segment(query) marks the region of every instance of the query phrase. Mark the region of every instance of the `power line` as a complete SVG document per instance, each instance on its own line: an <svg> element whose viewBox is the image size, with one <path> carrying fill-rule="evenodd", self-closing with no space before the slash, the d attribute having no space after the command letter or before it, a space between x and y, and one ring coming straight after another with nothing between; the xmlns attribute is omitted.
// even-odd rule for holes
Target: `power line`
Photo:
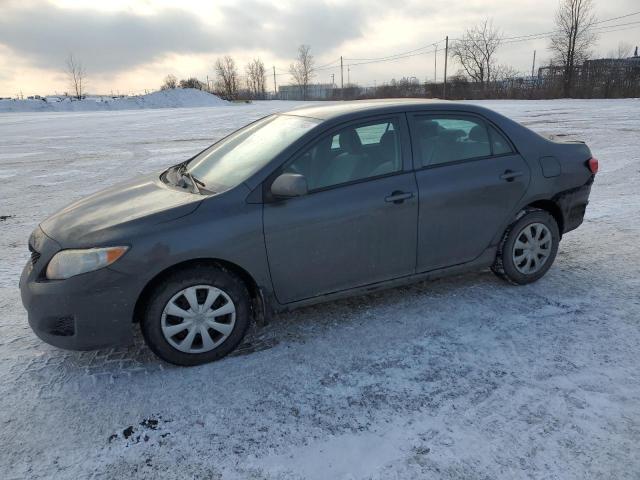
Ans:
<svg viewBox="0 0 640 480"><path fill-rule="evenodd" d="M524 42L528 41L539 40L549 38L554 34L560 33L559 29L554 31L548 32L519 37L507 37L503 39L502 44L507 44ZM620 31L618 30L610 30L608 29L630 26L640 25L640 21L634 21L620 24L608 25L604 25L597 27L593 27L593 30L595 30L599 33L608 33L614 31Z"/></svg>
<svg viewBox="0 0 640 480"><path fill-rule="evenodd" d="M425 49L430 48L444 42L446 39L442 39L436 42L432 42L429 44L419 48L403 52L401 52L391 55L381 57L369 58L344 58L344 60L359 61L373 61L386 59L394 57L401 56L414 53Z"/></svg>
<svg viewBox="0 0 640 480"><path fill-rule="evenodd" d="M624 23L623 24L611 25L602 26L598 27L594 27L594 29L603 29L617 27L640 24L640 20L637 21Z"/></svg>
<svg viewBox="0 0 640 480"><path fill-rule="evenodd" d="M631 30L638 28L635 26L630 26L632 27L627 27L611 30L610 30L599 32L600 34L604 34L617 32Z"/></svg>
<svg viewBox="0 0 640 480"><path fill-rule="evenodd" d="M501 43L517 43L517 41L523 41L540 39L556 33L560 33L560 30L551 30L553 31L542 32L523 35L511 36L502 38L503 42ZM597 25L608 22L637 15L639 15L640 11L627 14L602 20L596 22L592 25ZM594 27L594 29L603 29L617 27L624 25L631 25L639 22L631 22L627 24L609 25L603 25L598 27ZM453 40L461 40L457 38Z"/></svg>
<svg viewBox="0 0 640 480"><path fill-rule="evenodd" d="M433 49L428 51L422 51L418 53L411 54L393 57L385 57L381 59L352 63L348 65L352 66L363 65L375 63L379 63L399 60L412 57L434 53L437 50Z"/></svg>
<svg viewBox="0 0 640 480"><path fill-rule="evenodd" d="M620 19L625 18L636 15L640 14L640 11L636 11L638 12L635 12L620 16L607 19L595 22L595 24L605 23L610 21Z"/></svg>
<svg viewBox="0 0 640 480"><path fill-rule="evenodd" d="M337 64L340 62L340 58L338 58L330 62L320 66L316 68L316 70L320 70L331 67L332 66L337 67L337 65L333 65L333 64Z"/></svg>
<svg viewBox="0 0 640 480"><path fill-rule="evenodd" d="M510 37L505 37L501 40L508 40L524 38L531 37L535 37L549 35L560 32L557 29L552 31L544 32L525 35L514 36ZM610 18L603 20L595 22L594 25L605 23L616 20L633 16L640 14L640 10L636 12L633 12L628 14ZM604 28L613 27L616 25L607 25L609 26L594 27L597 28Z"/></svg>
<svg viewBox="0 0 640 480"><path fill-rule="evenodd" d="M537 37L543 35L549 35L557 32L557 30L553 30L555 31L550 31L546 32L524 35L508 37L503 37L502 40L508 40L525 38L532 37Z"/></svg>
<svg viewBox="0 0 640 480"><path fill-rule="evenodd" d="M369 58L339 58L315 68L314 71L318 71L336 69L340 68L339 63L343 60L353 62L353 63L344 62L345 66L349 67L379 63L391 62L422 55L426 55L438 52L438 45L445 42L445 38L440 40L418 48L386 56ZM601 25L612 21L639 15L640 11L638 11L598 21L594 23L592 29L603 34L631 29L640 24L640 20L631 22L609 25ZM502 38L502 44L518 43L546 39L560 32L558 29L550 31L505 37ZM279 73L274 72L274 76L291 75L290 72L278 69ZM449 40L458 40L449 38Z"/></svg>

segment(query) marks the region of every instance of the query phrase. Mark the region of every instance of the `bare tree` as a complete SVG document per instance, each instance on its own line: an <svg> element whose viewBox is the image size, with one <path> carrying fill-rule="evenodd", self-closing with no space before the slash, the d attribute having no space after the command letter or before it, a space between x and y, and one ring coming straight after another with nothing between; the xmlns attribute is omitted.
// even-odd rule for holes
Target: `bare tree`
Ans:
<svg viewBox="0 0 640 480"><path fill-rule="evenodd" d="M179 84L179 87L183 89L190 88L202 90L205 87L204 83L199 81L198 79L194 77L190 77L190 78L180 80Z"/></svg>
<svg viewBox="0 0 640 480"><path fill-rule="evenodd" d="M165 90L178 88L177 87L178 83L177 79L174 75L170 74L165 77L165 78L164 82L161 87L161 90Z"/></svg>
<svg viewBox="0 0 640 480"><path fill-rule="evenodd" d="M551 38L550 50L554 53L554 60L563 66L563 90L565 98L570 96L574 81L575 68L588 58L590 49L598 38L593 29L597 21L594 13L592 0L561 0L555 18L555 24L558 31Z"/></svg>
<svg viewBox="0 0 640 480"><path fill-rule="evenodd" d="M509 65L498 65L493 68L493 72L494 80L501 81L512 81L522 76L521 72Z"/></svg>
<svg viewBox="0 0 640 480"><path fill-rule="evenodd" d="M496 76L495 67L495 53L502 41L502 35L493 25L491 20L487 19L483 23L466 30L461 39L453 43L451 50L453 58L457 59L462 66L467 75L475 82L480 83L484 89L487 82L494 80Z"/></svg>
<svg viewBox="0 0 640 480"><path fill-rule="evenodd" d="M257 58L249 62L246 67L247 79L247 87L250 93L253 98L261 99L265 98L266 90L266 72L264 64L261 59Z"/></svg>
<svg viewBox="0 0 640 480"><path fill-rule="evenodd" d="M289 71L294 80L295 84L299 86L303 100L307 100L308 87L314 75L315 67L315 61L313 56L310 52L310 46L306 45L300 45L298 49L298 55L296 61L289 66Z"/></svg>
<svg viewBox="0 0 640 480"><path fill-rule="evenodd" d="M216 84L216 89L221 96L228 100L233 100L237 99L239 86L238 74L235 62L232 57L227 55L222 58L217 59L215 65L215 69L217 77Z"/></svg>
<svg viewBox="0 0 640 480"><path fill-rule="evenodd" d="M71 53L70 53L66 60L66 72L70 82L71 90L74 94L74 97L78 99L82 99L85 93L87 75L82 62Z"/></svg>

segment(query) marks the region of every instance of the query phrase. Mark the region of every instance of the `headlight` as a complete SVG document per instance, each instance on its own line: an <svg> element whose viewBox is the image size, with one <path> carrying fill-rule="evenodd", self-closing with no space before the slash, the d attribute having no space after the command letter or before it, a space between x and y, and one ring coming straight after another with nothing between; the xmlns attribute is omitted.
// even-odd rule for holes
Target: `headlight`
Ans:
<svg viewBox="0 0 640 480"><path fill-rule="evenodd" d="M97 270L112 264L125 254L129 247L123 246L118 247L94 248L91 249L63 250L54 255L47 267L46 272L47 279L54 280L66 279L76 275Z"/></svg>

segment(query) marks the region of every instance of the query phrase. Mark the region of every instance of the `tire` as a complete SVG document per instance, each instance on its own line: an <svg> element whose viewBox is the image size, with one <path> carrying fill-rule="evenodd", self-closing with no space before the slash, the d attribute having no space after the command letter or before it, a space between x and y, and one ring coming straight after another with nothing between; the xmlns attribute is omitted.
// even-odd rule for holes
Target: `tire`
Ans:
<svg viewBox="0 0 640 480"><path fill-rule="evenodd" d="M234 350L244 337L251 320L250 298L246 287L240 279L226 269L206 266L194 266L171 274L159 283L149 297L141 323L141 330L146 343L155 354L166 362L182 366L194 366L218 360ZM211 303L207 309L207 302Z"/></svg>
<svg viewBox="0 0 640 480"><path fill-rule="evenodd" d="M543 210L535 209L526 209L519 217L506 231L501 242L492 270L497 276L515 285L522 285L531 283L543 277L551 266L556 256L560 239L560 233L557 223L551 214Z"/></svg>

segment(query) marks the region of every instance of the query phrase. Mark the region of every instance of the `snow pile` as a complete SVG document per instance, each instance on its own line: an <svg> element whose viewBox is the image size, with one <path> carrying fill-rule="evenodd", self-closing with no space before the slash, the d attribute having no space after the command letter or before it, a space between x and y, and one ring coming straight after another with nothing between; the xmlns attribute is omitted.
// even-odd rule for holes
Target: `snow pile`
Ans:
<svg viewBox="0 0 640 480"><path fill-rule="evenodd" d="M228 105L228 102L212 94L196 89L175 89L159 91L144 95L125 97L100 96L88 97L82 100L76 100L69 97L62 97L50 96L43 99L32 99L22 100L6 99L0 100L0 112L83 111L144 109L149 108L155 109L160 108L210 107L215 106Z"/></svg>
<svg viewBox="0 0 640 480"><path fill-rule="evenodd" d="M198 89L188 88L190 89L173 89L154 92L147 95L135 97L129 97L119 100L134 105L130 108L170 108L193 107L206 107L224 105L230 103L214 95Z"/></svg>

